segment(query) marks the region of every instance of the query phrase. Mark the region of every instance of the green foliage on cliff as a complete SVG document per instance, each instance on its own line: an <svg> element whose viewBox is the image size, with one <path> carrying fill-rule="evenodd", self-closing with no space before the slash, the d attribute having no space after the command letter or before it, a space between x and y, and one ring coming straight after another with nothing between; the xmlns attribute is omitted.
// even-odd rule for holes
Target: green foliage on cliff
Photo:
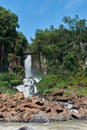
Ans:
<svg viewBox="0 0 87 130"><path fill-rule="evenodd" d="M78 15L75 15L74 18L68 17L70 16L65 16L63 19L64 24L60 24L59 27L60 28L54 28L54 26L52 26L48 29L41 30L41 29L36 30L35 37L32 41L31 47L34 52L38 55L38 63L41 64L46 61L46 63L48 67L48 71L50 72L57 73L60 71L62 72L67 71L72 71L77 72L82 70L83 72L83 67L85 71L86 67L86 62L87 50L86 52L87 46L87 24L86 19L80 19ZM41 61L42 58L46 60Z"/></svg>
<svg viewBox="0 0 87 130"><path fill-rule="evenodd" d="M6 9L2 7L0 7L0 71L6 71L8 68L8 62L9 62L7 58L10 53L12 54L12 53L16 55L21 57L21 65L23 65L24 56L23 53L28 47L29 46L28 42L26 38L23 34L23 33L17 31L17 28L19 28L18 20L18 16L14 13L9 10Z"/></svg>
<svg viewBox="0 0 87 130"><path fill-rule="evenodd" d="M87 23L86 19L80 19L78 15L75 15L74 18L72 18L68 16L63 17L63 24L60 24L58 28L54 28L54 26L53 25L46 29L42 30L40 29L36 30L35 37L32 41L31 47L34 52L38 55L38 62L44 71L45 71L43 66L46 65L47 71L47 75L39 82L38 86L39 92L44 93L55 90L56 89L64 89L64 86L67 94L71 94L69 93L75 91L79 94L83 93L87 95L86 86L87 88ZM82 86L82 90L80 87L77 86Z"/></svg>

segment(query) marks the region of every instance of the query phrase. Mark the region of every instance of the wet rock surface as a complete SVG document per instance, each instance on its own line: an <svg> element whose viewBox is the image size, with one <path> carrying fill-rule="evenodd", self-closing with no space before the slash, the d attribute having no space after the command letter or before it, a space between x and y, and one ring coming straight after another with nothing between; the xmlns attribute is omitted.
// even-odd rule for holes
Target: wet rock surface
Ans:
<svg viewBox="0 0 87 130"><path fill-rule="evenodd" d="M8 121L13 122L11 121L18 122L24 122L41 123L46 123L54 121L62 121L76 119L87 119L87 96L81 96L73 95L71 96L73 97L69 98L63 94L65 93L61 90L54 92L47 95L48 94L42 95L37 96L39 97L31 97L25 98L23 94L22 93L18 93L13 96L10 96L9 93L4 94L0 93L0 121ZM23 129L18 129L21 130ZM24 130L26 130L25 128Z"/></svg>

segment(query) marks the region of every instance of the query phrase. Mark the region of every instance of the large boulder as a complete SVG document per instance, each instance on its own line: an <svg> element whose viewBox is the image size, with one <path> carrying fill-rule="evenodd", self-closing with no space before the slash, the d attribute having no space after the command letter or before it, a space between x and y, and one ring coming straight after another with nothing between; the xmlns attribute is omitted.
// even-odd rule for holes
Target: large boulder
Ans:
<svg viewBox="0 0 87 130"><path fill-rule="evenodd" d="M32 128L30 128L26 126L20 128L17 130L35 130Z"/></svg>
<svg viewBox="0 0 87 130"><path fill-rule="evenodd" d="M40 110L37 114L33 115L31 115L31 120L30 118L29 122L34 123L48 123L49 121L49 119L47 115L45 115L47 114L41 111Z"/></svg>

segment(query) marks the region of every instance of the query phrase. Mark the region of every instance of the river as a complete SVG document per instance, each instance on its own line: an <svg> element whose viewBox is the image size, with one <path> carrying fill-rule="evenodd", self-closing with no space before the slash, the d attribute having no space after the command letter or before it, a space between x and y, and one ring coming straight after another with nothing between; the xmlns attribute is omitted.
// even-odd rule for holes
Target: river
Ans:
<svg viewBox="0 0 87 130"><path fill-rule="evenodd" d="M11 123L7 122L9 123L5 122L0 122L0 130L19 130L17 129L24 126L28 126L29 128L33 128L35 130L87 130L87 121L80 120L82 121L74 120L76 121L72 121L58 122L46 124L38 124L24 123Z"/></svg>

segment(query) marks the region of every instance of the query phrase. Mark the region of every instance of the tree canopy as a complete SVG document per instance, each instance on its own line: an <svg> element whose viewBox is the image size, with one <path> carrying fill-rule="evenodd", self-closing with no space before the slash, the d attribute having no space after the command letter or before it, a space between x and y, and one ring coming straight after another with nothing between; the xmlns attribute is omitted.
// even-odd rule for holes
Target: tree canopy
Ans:
<svg viewBox="0 0 87 130"><path fill-rule="evenodd" d="M68 16L63 17L63 19L62 19L64 24L60 24L58 28L54 28L53 24L49 29L40 30L42 29L40 29L36 30L35 37L32 42L31 47L39 56L39 58L44 57L48 67L49 67L49 71L54 71L52 72L56 73L60 70L65 71L77 71L82 70L87 67L85 63L86 61L86 57L87 53L86 48L87 50L87 23L86 19L80 19L78 15L75 15L74 18L72 18ZM54 68L56 69L53 69Z"/></svg>
<svg viewBox="0 0 87 130"><path fill-rule="evenodd" d="M1 52L0 65L0 70L6 70L8 67L8 63L7 58L9 53L12 53L17 55L21 57L23 57L23 51L27 48L28 44L28 42L26 38L23 34L23 33L18 32L17 29L18 28L19 28L18 20L18 16L14 13L9 10L6 9L2 7L0 7L0 49L1 47L0 52Z"/></svg>
<svg viewBox="0 0 87 130"><path fill-rule="evenodd" d="M11 53L21 57L22 60L21 65L23 65L24 55L24 53L23 53L28 47L37 55L38 61L40 68L42 67L42 64L46 64L49 69L49 72L57 73L59 71L74 71L83 70L87 68L87 64L86 66L87 60L87 35L87 23L86 19L80 19L78 15L75 15L73 19L69 16L64 16L62 20L64 24L60 24L58 28L55 28L52 24L50 27L43 30L41 29L36 29L35 36L35 37L32 41L31 45L29 45L27 40L23 33L17 31L17 28L19 28L18 20L18 16L14 13L2 7L0 7L0 70L6 70L8 67L8 57Z"/></svg>

